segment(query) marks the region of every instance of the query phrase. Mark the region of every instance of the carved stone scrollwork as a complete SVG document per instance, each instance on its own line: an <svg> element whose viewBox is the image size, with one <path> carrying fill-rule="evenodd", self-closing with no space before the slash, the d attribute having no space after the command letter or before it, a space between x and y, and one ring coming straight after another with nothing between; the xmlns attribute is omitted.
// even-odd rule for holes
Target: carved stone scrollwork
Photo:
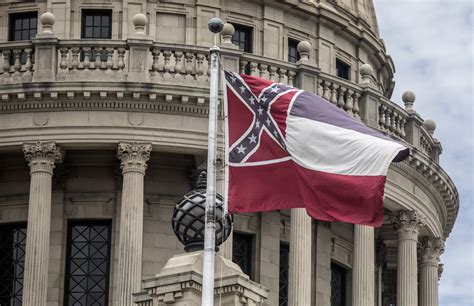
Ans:
<svg viewBox="0 0 474 306"><path fill-rule="evenodd" d="M422 240L419 251L420 255L421 265L431 265L438 266L439 262L439 258L444 252L444 244L441 238L437 238L426 237Z"/></svg>
<svg viewBox="0 0 474 306"><path fill-rule="evenodd" d="M30 174L37 172L44 172L48 173L52 175L55 163L59 163L62 162L64 154L58 146L53 142L38 142L34 143L25 143L22 148L26 159L30 168Z"/></svg>
<svg viewBox="0 0 474 306"><path fill-rule="evenodd" d="M400 211L398 216L391 218L395 228L398 232L398 239L400 240L405 239L409 239L417 241L419 230L424 224L422 219L416 211Z"/></svg>
<svg viewBox="0 0 474 306"><path fill-rule="evenodd" d="M144 174L147 167L146 163L149 159L152 148L151 143L126 142L122 142L118 144L118 151L117 156L121 162L121 168L123 174L127 172L140 172Z"/></svg>

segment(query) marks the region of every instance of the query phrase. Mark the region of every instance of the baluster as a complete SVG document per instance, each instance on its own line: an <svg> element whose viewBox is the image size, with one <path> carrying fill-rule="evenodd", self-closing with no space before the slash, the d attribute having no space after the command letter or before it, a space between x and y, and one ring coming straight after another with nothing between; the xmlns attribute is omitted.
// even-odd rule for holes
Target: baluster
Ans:
<svg viewBox="0 0 474 306"><path fill-rule="evenodd" d="M338 90L338 94L337 105L339 108L343 108L345 104L344 97L346 90L346 89L341 86L339 86Z"/></svg>
<svg viewBox="0 0 474 306"><path fill-rule="evenodd" d="M185 63L186 61L185 71L186 75L185 78L189 80L193 80L194 79L192 75L193 71L193 65L192 67L193 62L194 54L190 52L186 52L185 55Z"/></svg>
<svg viewBox="0 0 474 306"><path fill-rule="evenodd" d="M352 115L353 105L353 97L354 91L349 89L348 89L346 93L346 100L344 109L350 114Z"/></svg>
<svg viewBox="0 0 474 306"><path fill-rule="evenodd" d="M277 81L275 77L277 68L275 66L271 65L272 66L268 66L269 76L269 80L273 82Z"/></svg>
<svg viewBox="0 0 474 306"><path fill-rule="evenodd" d="M61 70L66 70L68 68L67 61L67 56L69 49L67 47L63 47L59 49L60 53L60 62L59 66Z"/></svg>
<svg viewBox="0 0 474 306"><path fill-rule="evenodd" d="M331 91L331 93L330 102L334 104L337 104L337 88L334 83L331 83L329 87Z"/></svg>
<svg viewBox="0 0 474 306"><path fill-rule="evenodd" d="M204 67L204 69L206 73L207 78L206 81L210 79L210 54L206 54L206 59L207 63Z"/></svg>
<svg viewBox="0 0 474 306"><path fill-rule="evenodd" d="M264 64L258 64L257 69L259 70L258 73L260 78L264 78L264 79L266 78L265 75L268 68L268 65Z"/></svg>
<svg viewBox="0 0 474 306"><path fill-rule="evenodd" d="M153 63L151 69L151 75L155 76L158 74L159 66L159 56L161 52L160 51L157 47L153 47L152 52L153 59Z"/></svg>
<svg viewBox="0 0 474 306"><path fill-rule="evenodd" d="M124 72L123 71L125 67L124 56L126 51L125 48L121 47L122 48L118 48L117 52L118 56L118 61L117 66L120 72Z"/></svg>
<svg viewBox="0 0 474 306"><path fill-rule="evenodd" d="M15 60L14 61L14 65L12 68L15 75L19 75L20 74L21 66L21 56L22 50L20 49L14 49L13 52L14 52L14 56Z"/></svg>
<svg viewBox="0 0 474 306"><path fill-rule="evenodd" d="M391 120L392 110L388 108L386 108L385 111L385 127L387 130L391 130Z"/></svg>
<svg viewBox="0 0 474 306"><path fill-rule="evenodd" d="M398 114L394 111L392 111L392 122L391 120L392 126L391 130L396 134L397 134Z"/></svg>
<svg viewBox="0 0 474 306"><path fill-rule="evenodd" d="M356 92L354 95L353 106L353 113L355 117L360 118L360 116L359 111L360 113L359 104L359 100L361 96L360 94Z"/></svg>
<svg viewBox="0 0 474 306"><path fill-rule="evenodd" d="M248 63L242 60L240 60L239 63L239 72L240 74L244 74L246 73L245 69L247 64Z"/></svg>
<svg viewBox="0 0 474 306"><path fill-rule="evenodd" d="M279 68L277 72L278 74L278 82L283 84L287 84L286 79L287 70L282 68Z"/></svg>
<svg viewBox="0 0 474 306"><path fill-rule="evenodd" d="M163 51L164 61L164 67L163 65L164 71L164 76L165 78L169 78L171 77L170 72L171 67L170 64L170 60L172 53L170 50L165 50Z"/></svg>
<svg viewBox="0 0 474 306"><path fill-rule="evenodd" d="M197 75L198 78L202 78L204 73L203 65L203 61L205 57L204 54L198 53L196 56L197 63L197 67L196 71Z"/></svg>
<svg viewBox="0 0 474 306"><path fill-rule="evenodd" d="M292 70L289 70L287 75L288 77L288 85L292 87L294 86L294 79L296 75L296 72Z"/></svg>
<svg viewBox="0 0 474 306"><path fill-rule="evenodd" d="M114 49L112 48L106 48L105 50L107 57L106 65L107 71L108 73L112 72L113 65L113 61Z"/></svg>
<svg viewBox="0 0 474 306"><path fill-rule="evenodd" d="M257 76L257 63L253 62L249 62L249 68L251 77L252 76Z"/></svg>
<svg viewBox="0 0 474 306"><path fill-rule="evenodd" d="M72 50L72 69L76 71L79 67L79 55L80 51L79 47L73 47Z"/></svg>
<svg viewBox="0 0 474 306"><path fill-rule="evenodd" d="M4 50L2 51L3 57L3 61L4 59L3 65L3 69L5 73L11 72L10 71L11 67L10 62L11 51L9 50Z"/></svg>
<svg viewBox="0 0 474 306"><path fill-rule="evenodd" d="M26 62L24 66L25 74L30 75L31 75L32 66L32 54L33 50L30 48L26 48L24 51L26 55Z"/></svg>
<svg viewBox="0 0 474 306"><path fill-rule="evenodd" d="M321 83L321 85L323 89L323 93L322 95L323 99L327 100L328 102L330 99L330 93L329 86L328 82L323 80Z"/></svg>
<svg viewBox="0 0 474 306"><path fill-rule="evenodd" d="M83 52L84 56L83 65L84 69L88 69L94 64L90 62L90 58L91 48L89 47L83 47Z"/></svg>
<svg viewBox="0 0 474 306"><path fill-rule="evenodd" d="M404 118L403 117L400 124L401 128L400 126L401 131L400 133L402 138L404 139L406 135L405 129L406 119Z"/></svg>
<svg viewBox="0 0 474 306"><path fill-rule="evenodd" d="M385 106L381 105L379 107L379 124L383 129L385 126Z"/></svg>
<svg viewBox="0 0 474 306"><path fill-rule="evenodd" d="M95 55L95 69L99 69L102 68L101 56L102 54L102 49L97 47L94 47ZM92 66L91 68L93 69Z"/></svg>
<svg viewBox="0 0 474 306"><path fill-rule="evenodd" d="M183 52L179 51L175 51L174 55L175 59L175 68L174 66L175 74L175 78L180 79L184 77L180 74L183 72L182 69L182 62Z"/></svg>

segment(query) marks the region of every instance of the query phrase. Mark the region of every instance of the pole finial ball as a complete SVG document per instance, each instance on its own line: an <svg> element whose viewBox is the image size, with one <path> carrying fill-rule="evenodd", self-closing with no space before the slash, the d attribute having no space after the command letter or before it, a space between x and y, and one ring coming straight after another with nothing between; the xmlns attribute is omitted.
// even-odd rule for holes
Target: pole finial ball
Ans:
<svg viewBox="0 0 474 306"><path fill-rule="evenodd" d="M423 123L424 126L432 135L436 129L436 124L434 120L430 119L426 119Z"/></svg>
<svg viewBox="0 0 474 306"><path fill-rule="evenodd" d="M214 33L220 33L222 30L224 26L224 22L219 18L215 17L209 20L208 25L209 30Z"/></svg>
<svg viewBox="0 0 474 306"><path fill-rule="evenodd" d="M402 100L405 102L413 103L414 102L416 98L415 94L411 91L405 91L402 95Z"/></svg>

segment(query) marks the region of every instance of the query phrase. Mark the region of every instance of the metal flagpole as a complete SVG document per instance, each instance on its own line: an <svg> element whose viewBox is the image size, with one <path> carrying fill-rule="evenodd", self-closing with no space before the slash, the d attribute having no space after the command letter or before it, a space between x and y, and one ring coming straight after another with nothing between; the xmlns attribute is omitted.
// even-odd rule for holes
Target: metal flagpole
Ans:
<svg viewBox="0 0 474 306"><path fill-rule="evenodd" d="M215 170L217 139L216 135L217 119L218 74L218 69L219 47L217 47L217 34L223 29L223 21L218 18L212 18L208 24L209 30L214 33L214 45L210 50L210 83L209 106L209 121L208 144L207 177L206 199L205 222L205 233L203 261L202 305L207 306L214 306L214 277L215 255L215 232L216 228L215 219L216 189L216 174Z"/></svg>

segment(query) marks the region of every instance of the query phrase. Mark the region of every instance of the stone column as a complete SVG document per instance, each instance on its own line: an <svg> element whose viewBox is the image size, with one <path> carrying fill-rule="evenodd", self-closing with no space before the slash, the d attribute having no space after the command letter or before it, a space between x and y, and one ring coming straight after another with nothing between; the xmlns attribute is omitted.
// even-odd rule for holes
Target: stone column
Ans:
<svg viewBox="0 0 474 306"><path fill-rule="evenodd" d="M312 224L311 219L307 214L305 208L296 208L291 210L290 248L289 277L289 305L300 306L311 304L311 239Z"/></svg>
<svg viewBox="0 0 474 306"><path fill-rule="evenodd" d="M439 257L444 251L443 241L439 238L427 238L422 241L420 253L421 257L420 266L420 306L439 306L438 293L439 264Z"/></svg>
<svg viewBox="0 0 474 306"><path fill-rule="evenodd" d="M143 226L144 184L144 176L151 150L151 144L145 143L127 142L123 142L118 144L118 158L120 159L123 179L119 240L118 273L117 277L118 283L116 290L117 294L117 304L121 306L128 306L133 305L132 300L132 293L141 291L142 262Z"/></svg>
<svg viewBox="0 0 474 306"><path fill-rule="evenodd" d="M415 211L401 211L398 217L393 220L398 233L398 255L397 278L397 306L418 306L418 293L417 274L418 270L417 263L417 246L419 229L422 225L421 219Z"/></svg>
<svg viewBox="0 0 474 306"><path fill-rule="evenodd" d="M353 299L352 306L374 306L375 291L374 290L374 270L375 252L374 231L373 227L361 225L354 225L354 247L353 266L352 297Z"/></svg>
<svg viewBox="0 0 474 306"><path fill-rule="evenodd" d="M30 184L29 204L28 209L27 234L25 262L23 298L23 305L28 306L45 306L47 298L49 251L51 212L52 179L53 171L55 162L62 160L62 155L59 148L52 142L23 144L23 150L25 157L29 164L31 177Z"/></svg>

